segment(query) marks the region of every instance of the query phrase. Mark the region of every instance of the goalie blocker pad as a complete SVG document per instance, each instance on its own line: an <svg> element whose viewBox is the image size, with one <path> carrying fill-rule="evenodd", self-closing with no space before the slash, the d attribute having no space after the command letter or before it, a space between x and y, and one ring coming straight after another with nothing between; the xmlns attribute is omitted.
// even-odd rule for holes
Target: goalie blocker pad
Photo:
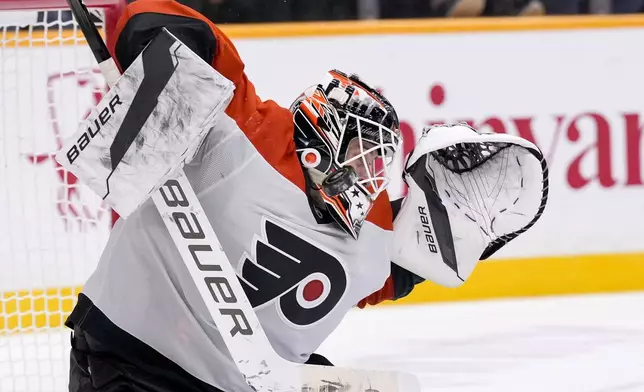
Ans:
<svg viewBox="0 0 644 392"><path fill-rule="evenodd" d="M224 112L233 95L234 85L164 28L148 45L125 72L74 134L57 154L56 159L65 169L73 173L118 212L125 219L168 179L193 158L209 130L216 124L218 116Z"/></svg>
<svg viewBox="0 0 644 392"><path fill-rule="evenodd" d="M544 211L548 194L548 168L542 153L535 145L520 137L504 134L480 133L465 124L433 126L425 129L416 147L406 162L403 177L409 188L408 194L394 223L394 262L426 279L447 287L457 287L467 280L479 260L487 258L535 224Z"/></svg>

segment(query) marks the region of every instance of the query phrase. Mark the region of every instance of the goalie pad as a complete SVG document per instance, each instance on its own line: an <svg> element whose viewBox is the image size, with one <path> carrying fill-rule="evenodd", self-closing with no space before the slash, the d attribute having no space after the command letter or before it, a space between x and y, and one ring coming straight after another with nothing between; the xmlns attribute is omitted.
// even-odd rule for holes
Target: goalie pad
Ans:
<svg viewBox="0 0 644 392"><path fill-rule="evenodd" d="M66 142L56 156L56 160L67 170L73 173L101 197L124 218L128 216L187 162L193 158L208 132L216 124L218 116L223 114L233 95L234 85L164 28L146 47L82 124L76 134Z"/></svg>
<svg viewBox="0 0 644 392"><path fill-rule="evenodd" d="M481 133L464 124L433 126L425 129L416 147L406 162L403 177L409 188L408 194L394 223L394 262L426 279L447 287L457 287L467 280L479 260L487 258L536 223L544 211L548 194L548 168L542 153L535 145L524 139L512 135Z"/></svg>

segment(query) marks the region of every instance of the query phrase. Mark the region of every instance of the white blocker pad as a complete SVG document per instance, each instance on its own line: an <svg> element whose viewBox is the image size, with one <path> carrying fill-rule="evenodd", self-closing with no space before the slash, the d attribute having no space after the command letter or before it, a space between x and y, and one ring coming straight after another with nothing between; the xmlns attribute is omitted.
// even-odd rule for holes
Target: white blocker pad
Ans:
<svg viewBox="0 0 644 392"><path fill-rule="evenodd" d="M234 85L195 54L165 29L148 45L81 125L77 133L68 140L56 156L57 161L105 200L124 219L135 210L175 172L193 157L207 133L217 123L217 117L224 112L233 95Z"/></svg>
<svg viewBox="0 0 644 392"><path fill-rule="evenodd" d="M532 143L519 137L503 134L482 134L464 124L431 127L426 129L405 165L404 178L409 188L408 195L394 223L394 262L426 279L447 287L457 287L467 280L479 260L485 259L535 224L543 212L546 204L548 191L548 169L541 151Z"/></svg>

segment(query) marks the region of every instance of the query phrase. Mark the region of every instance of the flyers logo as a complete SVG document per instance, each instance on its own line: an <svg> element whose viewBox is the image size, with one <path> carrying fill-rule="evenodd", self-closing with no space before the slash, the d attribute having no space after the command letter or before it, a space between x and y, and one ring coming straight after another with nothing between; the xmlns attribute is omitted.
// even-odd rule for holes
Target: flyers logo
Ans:
<svg viewBox="0 0 644 392"><path fill-rule="evenodd" d="M348 281L347 274L341 262L334 256L324 251L314 244L269 220L263 219L263 238L254 240L255 262L246 256L242 259L240 280L252 306L256 308L275 302L278 312L286 320L294 325L302 327L310 326L322 320L334 309L346 292Z"/></svg>

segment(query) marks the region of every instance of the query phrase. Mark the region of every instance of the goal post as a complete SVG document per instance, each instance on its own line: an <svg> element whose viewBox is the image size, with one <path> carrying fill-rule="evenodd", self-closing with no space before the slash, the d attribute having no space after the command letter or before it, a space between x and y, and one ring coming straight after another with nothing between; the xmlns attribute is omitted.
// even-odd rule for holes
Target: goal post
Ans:
<svg viewBox="0 0 644 392"><path fill-rule="evenodd" d="M61 326L74 305L81 285L94 270L108 237L112 221L111 212L104 203L53 159L65 139L76 131L78 125L101 98L107 88L84 37L68 11L65 0L0 0L0 392L66 391L69 335ZM108 39L125 5L125 0L85 0L97 25Z"/></svg>
<svg viewBox="0 0 644 392"><path fill-rule="evenodd" d="M61 9L67 10L68 6L65 0L0 0L0 11L21 10L34 10L39 11ZM125 4L125 0L84 0L83 3L89 8L102 8L108 10L108 12L116 10L117 11L122 10Z"/></svg>

